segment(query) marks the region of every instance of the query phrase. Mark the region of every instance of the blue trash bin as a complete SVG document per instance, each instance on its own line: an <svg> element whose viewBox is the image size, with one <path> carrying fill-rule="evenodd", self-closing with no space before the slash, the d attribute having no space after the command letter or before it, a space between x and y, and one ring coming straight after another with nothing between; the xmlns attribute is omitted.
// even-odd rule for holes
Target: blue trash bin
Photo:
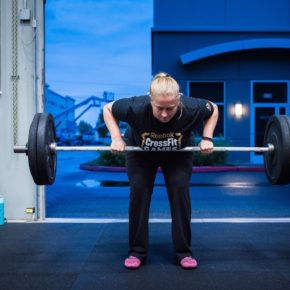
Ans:
<svg viewBox="0 0 290 290"><path fill-rule="evenodd" d="M0 196L0 225L4 225L4 220L5 222L4 217L4 200L3 196Z"/></svg>

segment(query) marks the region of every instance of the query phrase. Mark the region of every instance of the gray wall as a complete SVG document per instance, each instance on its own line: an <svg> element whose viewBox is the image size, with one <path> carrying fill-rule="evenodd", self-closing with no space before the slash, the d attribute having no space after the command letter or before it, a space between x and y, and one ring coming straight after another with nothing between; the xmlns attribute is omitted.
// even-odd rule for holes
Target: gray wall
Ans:
<svg viewBox="0 0 290 290"><path fill-rule="evenodd" d="M43 54L44 50L43 29L43 5L42 1L27 0L27 7L23 6L25 1L19 0L1 0L0 4L1 50L1 55L0 59L1 71L0 118L1 116L0 129L0 134L1 138L0 147L0 194L4 195L5 203L5 217L9 220L28 220L36 218L36 215L26 214L26 208L36 208L39 217L42 213L38 212L41 210L39 200L43 198L44 191L37 188L32 179L29 170L27 157L23 154L14 154L13 149L14 142L23 145L27 144L28 134L30 124L36 111L41 111L43 107ZM22 20L19 19L22 9L29 9L30 13L30 19ZM16 79L13 90L13 74ZM17 101L13 104L13 99Z"/></svg>

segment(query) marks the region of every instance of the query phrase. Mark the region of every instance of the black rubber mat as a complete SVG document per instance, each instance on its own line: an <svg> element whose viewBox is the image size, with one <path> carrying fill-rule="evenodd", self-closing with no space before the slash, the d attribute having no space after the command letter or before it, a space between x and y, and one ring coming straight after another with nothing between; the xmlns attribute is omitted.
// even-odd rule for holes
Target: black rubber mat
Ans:
<svg viewBox="0 0 290 290"><path fill-rule="evenodd" d="M150 246L149 257L146 264L136 271L127 270L123 266L123 260L126 256L127 250L127 236L128 224L45 224L36 223L26 224L11 223L0 227L0 290L35 289L39 290L46 289L58 290L75 289L107 289L127 290L132 289L224 289L251 289L255 290L264 289L290 289L290 236L288 223L202 223L192 224L192 248L200 266L195 270L187 271L180 268L175 262L171 240L170 223L150 224Z"/></svg>

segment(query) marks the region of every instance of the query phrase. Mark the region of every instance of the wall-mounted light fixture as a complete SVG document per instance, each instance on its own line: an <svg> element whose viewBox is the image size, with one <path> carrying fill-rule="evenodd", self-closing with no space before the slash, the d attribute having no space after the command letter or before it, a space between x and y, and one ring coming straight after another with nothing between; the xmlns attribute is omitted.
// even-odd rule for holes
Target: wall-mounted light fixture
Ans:
<svg viewBox="0 0 290 290"><path fill-rule="evenodd" d="M234 114L236 118L241 118L243 114L243 105L240 103L236 103L234 107Z"/></svg>

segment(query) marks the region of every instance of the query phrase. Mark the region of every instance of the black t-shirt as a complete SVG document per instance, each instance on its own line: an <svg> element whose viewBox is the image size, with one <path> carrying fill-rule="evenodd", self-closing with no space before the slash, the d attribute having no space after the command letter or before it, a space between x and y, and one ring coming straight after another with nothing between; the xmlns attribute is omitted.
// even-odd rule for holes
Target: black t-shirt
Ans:
<svg viewBox="0 0 290 290"><path fill-rule="evenodd" d="M125 134L125 140L127 145L134 146L138 146L146 150L154 151L163 150L167 151L180 149L187 146L193 145L192 130L197 127L199 123L209 118L213 112L213 108L208 100L181 96L182 108L179 108L174 117L168 123L164 123L154 118L149 96L141 96L135 97L121 99L114 102L112 108L113 116L119 121L127 122L129 126Z"/></svg>

